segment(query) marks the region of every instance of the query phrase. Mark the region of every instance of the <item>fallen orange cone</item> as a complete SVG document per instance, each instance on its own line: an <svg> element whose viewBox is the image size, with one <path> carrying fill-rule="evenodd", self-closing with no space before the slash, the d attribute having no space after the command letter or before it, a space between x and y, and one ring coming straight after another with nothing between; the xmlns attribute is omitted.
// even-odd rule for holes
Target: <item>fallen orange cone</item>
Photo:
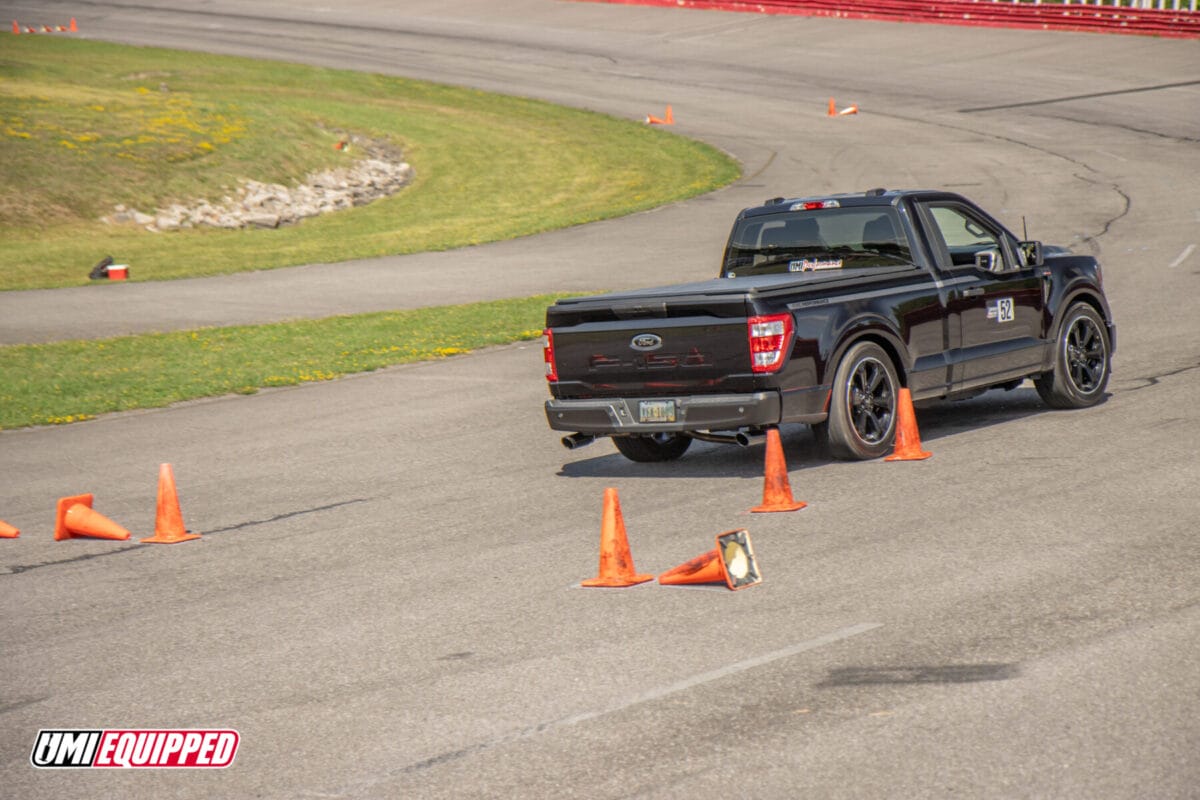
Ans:
<svg viewBox="0 0 1200 800"><path fill-rule="evenodd" d="M762 578L757 565L747 530L739 529L719 534L716 538L716 548L661 574L658 578L659 583L665 585L676 585L724 582L730 590L738 590L761 582Z"/></svg>
<svg viewBox="0 0 1200 800"><path fill-rule="evenodd" d="M909 388L901 388L898 395L897 404L898 423L895 444L894 453L884 459L885 461L922 460L931 457L932 453L922 450L911 394Z"/></svg>
<svg viewBox="0 0 1200 800"><path fill-rule="evenodd" d="M794 500L791 490L779 432L777 428L768 428L767 433L763 498L762 504L751 509L755 513L795 511L806 507L807 503Z"/></svg>
<svg viewBox="0 0 1200 800"><path fill-rule="evenodd" d="M12 526L0 519L0 538L18 538L20 534L20 530Z"/></svg>
<svg viewBox="0 0 1200 800"><path fill-rule="evenodd" d="M583 581L581 585L587 587L625 587L653 580L654 576L635 573L616 488L605 488L604 496L599 565L599 575L595 578Z"/></svg>
<svg viewBox="0 0 1200 800"><path fill-rule="evenodd" d="M94 496L90 493L77 496L71 496L58 499L54 537L57 542L66 539L86 537L119 540L128 540L131 535L129 531L93 509Z"/></svg>
<svg viewBox="0 0 1200 800"><path fill-rule="evenodd" d="M161 463L157 495L157 505L155 531L153 536L140 539L142 543L176 543L201 538L200 534L187 533L184 525L171 465Z"/></svg>
<svg viewBox="0 0 1200 800"><path fill-rule="evenodd" d="M858 109L857 105L853 104L838 112L838 116L842 116L858 114Z"/></svg>
<svg viewBox="0 0 1200 800"><path fill-rule="evenodd" d="M651 115L646 116L646 124L672 125L674 123L672 106L668 104L663 118L659 118Z"/></svg>

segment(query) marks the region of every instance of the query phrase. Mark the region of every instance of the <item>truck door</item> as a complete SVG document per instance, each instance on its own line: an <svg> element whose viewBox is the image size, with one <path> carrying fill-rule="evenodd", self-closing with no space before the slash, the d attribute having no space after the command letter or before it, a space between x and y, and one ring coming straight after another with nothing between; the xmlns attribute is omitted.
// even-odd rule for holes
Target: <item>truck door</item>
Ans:
<svg viewBox="0 0 1200 800"><path fill-rule="evenodd" d="M947 284L951 285L947 306L952 385L957 389L967 389L1029 374L1041 364L1045 346L1042 336L1044 303L1041 279L1034 269L1025 265L1013 239L992 220L965 204L949 200L922 202L922 216L928 229L937 264ZM979 252L992 262L991 270L976 265Z"/></svg>

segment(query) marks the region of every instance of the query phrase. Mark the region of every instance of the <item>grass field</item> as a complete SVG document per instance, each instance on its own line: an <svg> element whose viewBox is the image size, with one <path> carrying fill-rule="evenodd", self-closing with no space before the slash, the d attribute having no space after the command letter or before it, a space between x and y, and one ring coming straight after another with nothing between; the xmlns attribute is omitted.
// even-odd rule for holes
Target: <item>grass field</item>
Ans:
<svg viewBox="0 0 1200 800"><path fill-rule="evenodd" d="M105 254L130 265L135 280L159 280L453 248L509 238L639 211L714 189L738 177L738 165L711 147L638 123L534 101L391 77L45 36L6 37L0 60L0 231L6 259L0 290L61 287L88 283L88 269ZM0 348L0 429L82 421L107 412L162 406L190 399L317 381L539 336L545 309L555 295L528 299L284 323ZM278 229L229 231L201 229L162 233L99 221L118 204L150 213L175 201L220 200L246 179L294 186L311 172L345 164L356 153L333 148L351 134L384 141L402 149L417 177L394 197Z"/></svg>
<svg viewBox="0 0 1200 800"><path fill-rule="evenodd" d="M87 270L105 254L130 265L134 280L156 280L454 248L520 236L634 212L709 191L738 177L737 164L713 148L643 124L541 102L385 76L47 36L6 37L0 60L0 234L5 245L6 267L0 274L0 290L87 284ZM332 146L348 133L386 141L399 147L415 170L414 182L395 197L278 229L228 231L205 229L153 234L133 224L111 225L98 221L119 203L149 213L174 201L221 200L246 179L295 185L311 171L341 164L356 154Z"/></svg>
<svg viewBox="0 0 1200 800"><path fill-rule="evenodd" d="M546 295L529 298L253 326L242 326L0 348L0 430L25 426L79 422L107 412L159 407L184 400L235 393L249 394L264 388L327 380L398 364L441 359L483 347L539 338L546 306L562 295Z"/></svg>

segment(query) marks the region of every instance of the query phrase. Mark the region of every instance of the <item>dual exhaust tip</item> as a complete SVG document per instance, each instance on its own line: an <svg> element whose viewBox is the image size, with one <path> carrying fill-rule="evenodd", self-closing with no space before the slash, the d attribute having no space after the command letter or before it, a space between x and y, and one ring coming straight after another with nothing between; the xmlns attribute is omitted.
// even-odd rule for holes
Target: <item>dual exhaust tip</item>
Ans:
<svg viewBox="0 0 1200 800"><path fill-rule="evenodd" d="M764 431L756 430L744 430L729 434L721 434L694 432L689 432L681 434L699 440L727 444L735 444L742 447L748 447L762 443L766 435ZM573 450L592 444L596 439L595 435L577 432L562 437L561 442L566 449Z"/></svg>

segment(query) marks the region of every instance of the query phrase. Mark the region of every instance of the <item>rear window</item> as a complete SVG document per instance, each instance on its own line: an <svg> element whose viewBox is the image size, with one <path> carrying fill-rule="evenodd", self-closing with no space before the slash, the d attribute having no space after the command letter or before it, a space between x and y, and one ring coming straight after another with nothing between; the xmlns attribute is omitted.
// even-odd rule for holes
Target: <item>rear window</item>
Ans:
<svg viewBox="0 0 1200 800"><path fill-rule="evenodd" d="M741 219L736 225L727 247L722 276L731 278L740 275L815 271L912 264L909 246L894 208L877 206L788 211Z"/></svg>

